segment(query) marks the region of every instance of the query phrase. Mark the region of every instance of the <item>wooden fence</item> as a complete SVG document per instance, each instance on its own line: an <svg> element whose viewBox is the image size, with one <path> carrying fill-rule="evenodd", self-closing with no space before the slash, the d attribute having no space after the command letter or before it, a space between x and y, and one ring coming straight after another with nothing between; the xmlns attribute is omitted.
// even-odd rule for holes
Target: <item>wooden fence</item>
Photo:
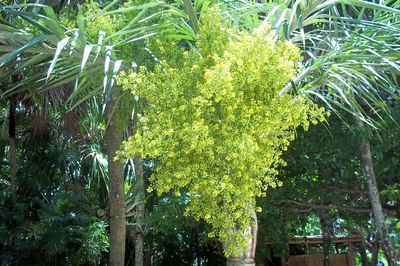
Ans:
<svg viewBox="0 0 400 266"><path fill-rule="evenodd" d="M290 255L288 261L286 261L282 257L281 264L283 266L323 266L323 254L310 254L306 255ZM350 253L346 253L342 254L331 254L330 257L330 261L332 262L332 266L355 266L355 264L354 255Z"/></svg>
<svg viewBox="0 0 400 266"><path fill-rule="evenodd" d="M308 252L308 245L317 245L322 246L323 240L321 236L310 236L308 237L294 237L288 240L286 243L288 257L287 260L284 257L278 258L278 260L266 265L293 266L323 266L324 255L320 253L309 254L299 255L291 254L290 255L289 245L307 245L307 254ZM355 266L355 254L353 244L358 243L362 243L363 240L361 236L357 235L351 236L336 236L330 240L331 244L341 244L347 246L347 253L335 253L329 255L332 266ZM266 245L271 245L274 243L267 239L265 242Z"/></svg>

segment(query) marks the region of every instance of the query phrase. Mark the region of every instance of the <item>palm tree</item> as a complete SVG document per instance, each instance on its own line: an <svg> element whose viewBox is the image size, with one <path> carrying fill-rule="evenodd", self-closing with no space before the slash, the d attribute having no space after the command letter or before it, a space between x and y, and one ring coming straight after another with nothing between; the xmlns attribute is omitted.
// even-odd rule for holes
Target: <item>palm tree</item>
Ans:
<svg viewBox="0 0 400 266"><path fill-rule="evenodd" d="M137 6L125 6L115 9L116 0L111 3L99 11L100 13L84 18L80 10L77 16L77 29L68 29L60 21L58 16L51 7L35 4L0 5L2 20L0 28L1 35L0 39L0 69L6 70L0 81L1 83L18 74L24 78L13 82L6 91L2 93L2 98L11 98L23 91L26 99L45 92L56 90L64 90L72 85L72 90L64 103L67 109L72 109L82 103L99 95L103 97L103 115L107 123L105 137L108 159L108 175L110 179L109 190L111 247L110 252L110 265L124 265L125 239L125 208L123 163L113 160L123 140L124 122L117 107L123 93L114 85L116 76L121 69L129 70L132 60L112 60L116 53L111 50L127 48L140 50L140 46L135 47L135 43L152 35L159 25L148 22L158 19L157 12L164 4L160 2L151 2ZM88 29L84 25L99 21L101 17L109 20L110 16L118 16L125 23L105 37L105 32L100 31L97 43L92 40L88 40Z"/></svg>
<svg viewBox="0 0 400 266"><path fill-rule="evenodd" d="M67 97L61 101L68 112L99 95L103 100L102 114L107 124L105 138L108 161L110 218L110 265L123 265L125 248L125 204L123 163L113 160L122 142L129 115L120 103L126 100L125 94L114 82L120 70L129 70L135 65L134 60L139 61L143 59L143 40L161 31L183 39L190 39L193 33L188 25L176 23L181 20L188 20L189 13L182 11L180 3L170 4L159 1L150 1L140 5L122 4L118 1L107 1L104 6L87 12L85 18L83 8L78 8L75 21L71 21L62 11L62 7L69 5L75 8L79 1L36 1L36 4L18 4L14 5L0 4L1 19L0 24L0 71L5 74L0 79L1 84L17 74L24 78L14 82L1 94L2 98L9 98L22 93L26 99L45 92L62 90ZM143 240L138 245L138 250L143 250ZM60 22L61 17L68 21L65 23ZM93 33L98 33L97 41ZM141 264L139 259L137 265Z"/></svg>

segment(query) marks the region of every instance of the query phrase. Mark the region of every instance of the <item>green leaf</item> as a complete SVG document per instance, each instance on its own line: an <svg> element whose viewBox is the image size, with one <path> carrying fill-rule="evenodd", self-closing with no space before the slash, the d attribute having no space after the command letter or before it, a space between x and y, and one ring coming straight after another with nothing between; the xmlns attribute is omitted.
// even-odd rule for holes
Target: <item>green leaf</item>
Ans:
<svg viewBox="0 0 400 266"><path fill-rule="evenodd" d="M93 45L91 44L87 44L84 49L82 60L80 66L80 70L79 74L76 79L76 81L74 87L74 91L76 91L78 87L79 81L84 69L86 64L88 60L92 49L93 49Z"/></svg>
<svg viewBox="0 0 400 266"><path fill-rule="evenodd" d="M183 0L183 4L185 11L189 18L190 23L193 28L193 29L196 34L199 30L199 24L197 16L192 4L191 0Z"/></svg>
<svg viewBox="0 0 400 266"><path fill-rule="evenodd" d="M2 67L11 61L15 59L16 59L17 56L22 53L29 48L35 45L44 41L49 37L47 36L42 35L38 35L33 37L27 42L27 43L13 51L7 54L0 57L0 67Z"/></svg>
<svg viewBox="0 0 400 266"><path fill-rule="evenodd" d="M96 55L94 60L95 62L100 53L102 46L104 38L106 33L103 31L99 31L99 35L98 39L97 48Z"/></svg>
<svg viewBox="0 0 400 266"><path fill-rule="evenodd" d="M57 43L57 46L55 54L51 63L48 70L46 78L46 82L48 80L53 70L56 63L61 52L67 44L70 38L71 37L67 37Z"/></svg>
<svg viewBox="0 0 400 266"><path fill-rule="evenodd" d="M386 11L391 13L400 14L400 10L395 9L387 6L383 4L377 4L372 2L360 0L332 0L321 3L316 9L320 9L337 4L343 3L344 4L351 6L355 6L363 8L366 8L374 10Z"/></svg>
<svg viewBox="0 0 400 266"><path fill-rule="evenodd" d="M64 30L59 21L57 16L52 8L48 6L45 6L43 9L48 17L46 20L47 27L51 29L53 34L57 36L59 39L63 39L65 37Z"/></svg>

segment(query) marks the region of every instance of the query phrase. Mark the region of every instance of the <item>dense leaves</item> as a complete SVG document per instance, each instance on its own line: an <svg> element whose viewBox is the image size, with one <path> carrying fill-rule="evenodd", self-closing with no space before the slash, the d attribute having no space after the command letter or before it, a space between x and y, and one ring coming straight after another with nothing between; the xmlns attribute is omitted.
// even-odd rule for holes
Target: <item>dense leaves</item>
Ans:
<svg viewBox="0 0 400 266"><path fill-rule="evenodd" d="M251 220L255 206L255 198L264 195L265 188L278 186L274 179L277 166L283 163L280 157L281 153L295 137L295 128L301 125L306 130L311 122L316 123L323 118L323 110L300 96L277 96L279 91L289 79L294 77L299 56L296 48L288 43L275 43L271 32L264 26L250 33L227 30L227 25L222 24L215 10L205 14L196 42L196 47L186 51L179 49L167 49L167 57L160 56L161 62L152 72L142 68L139 74L131 73L121 75L119 82L124 87L140 97L144 103L144 113L139 120L139 127L134 137L125 143L120 157L150 157L156 159L157 169L152 178L152 187L160 193L187 188L191 194L190 203L186 211L198 219L202 218L213 226L212 235L218 236L225 245L226 254L236 253L244 246L247 236L246 229ZM170 54L175 50L177 54Z"/></svg>

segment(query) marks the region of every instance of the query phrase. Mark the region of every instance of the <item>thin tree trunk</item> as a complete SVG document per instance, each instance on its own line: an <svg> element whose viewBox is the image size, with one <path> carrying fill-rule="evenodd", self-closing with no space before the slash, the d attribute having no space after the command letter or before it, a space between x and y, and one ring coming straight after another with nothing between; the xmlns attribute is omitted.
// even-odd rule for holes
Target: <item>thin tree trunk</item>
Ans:
<svg viewBox="0 0 400 266"><path fill-rule="evenodd" d="M324 257L323 264L324 266L328 266L332 265L330 258L330 254L331 240L332 237L330 227L329 217L327 213L320 213L319 217L320 219L320 225L322 233L323 243L323 253Z"/></svg>
<svg viewBox="0 0 400 266"><path fill-rule="evenodd" d="M374 170L370 147L369 141L363 136L360 141L360 149L362 157L362 162L369 191L370 198L374 217L376 225L378 232L380 242L386 257L390 266L396 266L396 253L389 235L388 229L385 223L384 218L383 209L381 203L375 175ZM364 126L361 121L357 120L358 125L361 130L364 131Z"/></svg>
<svg viewBox="0 0 400 266"><path fill-rule="evenodd" d="M143 261L144 255L144 241L143 234L136 234L135 239L135 266L143 266L144 264L144 259Z"/></svg>
<svg viewBox="0 0 400 266"><path fill-rule="evenodd" d="M201 266L200 248L199 245L199 234L198 225L196 225L194 229L194 234L195 250L197 265L197 266Z"/></svg>
<svg viewBox="0 0 400 266"><path fill-rule="evenodd" d="M16 206L17 200L17 186L16 173L17 169L16 154L16 105L14 100L12 96L10 100L9 111L9 133L10 155L10 179L11 195L11 199L13 208L17 207Z"/></svg>
<svg viewBox="0 0 400 266"><path fill-rule="evenodd" d="M367 251L366 243L366 239L365 241L364 235L362 241L362 246L360 252L361 262L362 266L368 266L369 264L366 249Z"/></svg>
<svg viewBox="0 0 400 266"><path fill-rule="evenodd" d="M110 227L110 243L109 266L123 266L125 258L125 247L126 225L125 204L124 181L124 176L123 163L119 161L115 161L114 158L122 143L123 137L123 131L122 122L117 113L113 116L113 110L115 107L116 100L119 93L117 88L114 88L111 93L110 98L107 104L106 113L107 122L108 124L105 137L106 143L106 148L108 159L109 187L109 205Z"/></svg>
<svg viewBox="0 0 400 266"><path fill-rule="evenodd" d="M379 236L375 237L375 240L372 246L371 254L372 254L370 266L376 266L378 262L378 255L380 246L378 240L379 240Z"/></svg>
<svg viewBox="0 0 400 266"><path fill-rule="evenodd" d="M3 163L3 159L5 154L5 147L4 147L2 142L0 139L0 172L3 166L2 163Z"/></svg>
<svg viewBox="0 0 400 266"><path fill-rule="evenodd" d="M249 225L248 229L250 233L251 237L252 238L248 238L247 249L243 251L243 253L236 256L229 256L227 259L227 266L255 266L255 256L257 240L258 226L256 212L254 211L253 221L254 223L253 225Z"/></svg>
<svg viewBox="0 0 400 266"><path fill-rule="evenodd" d="M361 245L357 245L357 247L358 247L362 266L370 266L370 265L367 254L367 242L366 238L367 238L362 231L355 227L349 226L350 225L345 225L344 228L345 229L352 235L360 235L362 240ZM373 265L375 266L377 264Z"/></svg>
<svg viewBox="0 0 400 266"><path fill-rule="evenodd" d="M135 234L135 266L143 266L144 248L144 230L141 224L144 218L144 208L145 210L144 201L144 178L143 161L139 158L135 158L134 164L135 166L135 170L136 182L140 185L140 189L137 196L138 203L136 207L135 214L136 219Z"/></svg>

